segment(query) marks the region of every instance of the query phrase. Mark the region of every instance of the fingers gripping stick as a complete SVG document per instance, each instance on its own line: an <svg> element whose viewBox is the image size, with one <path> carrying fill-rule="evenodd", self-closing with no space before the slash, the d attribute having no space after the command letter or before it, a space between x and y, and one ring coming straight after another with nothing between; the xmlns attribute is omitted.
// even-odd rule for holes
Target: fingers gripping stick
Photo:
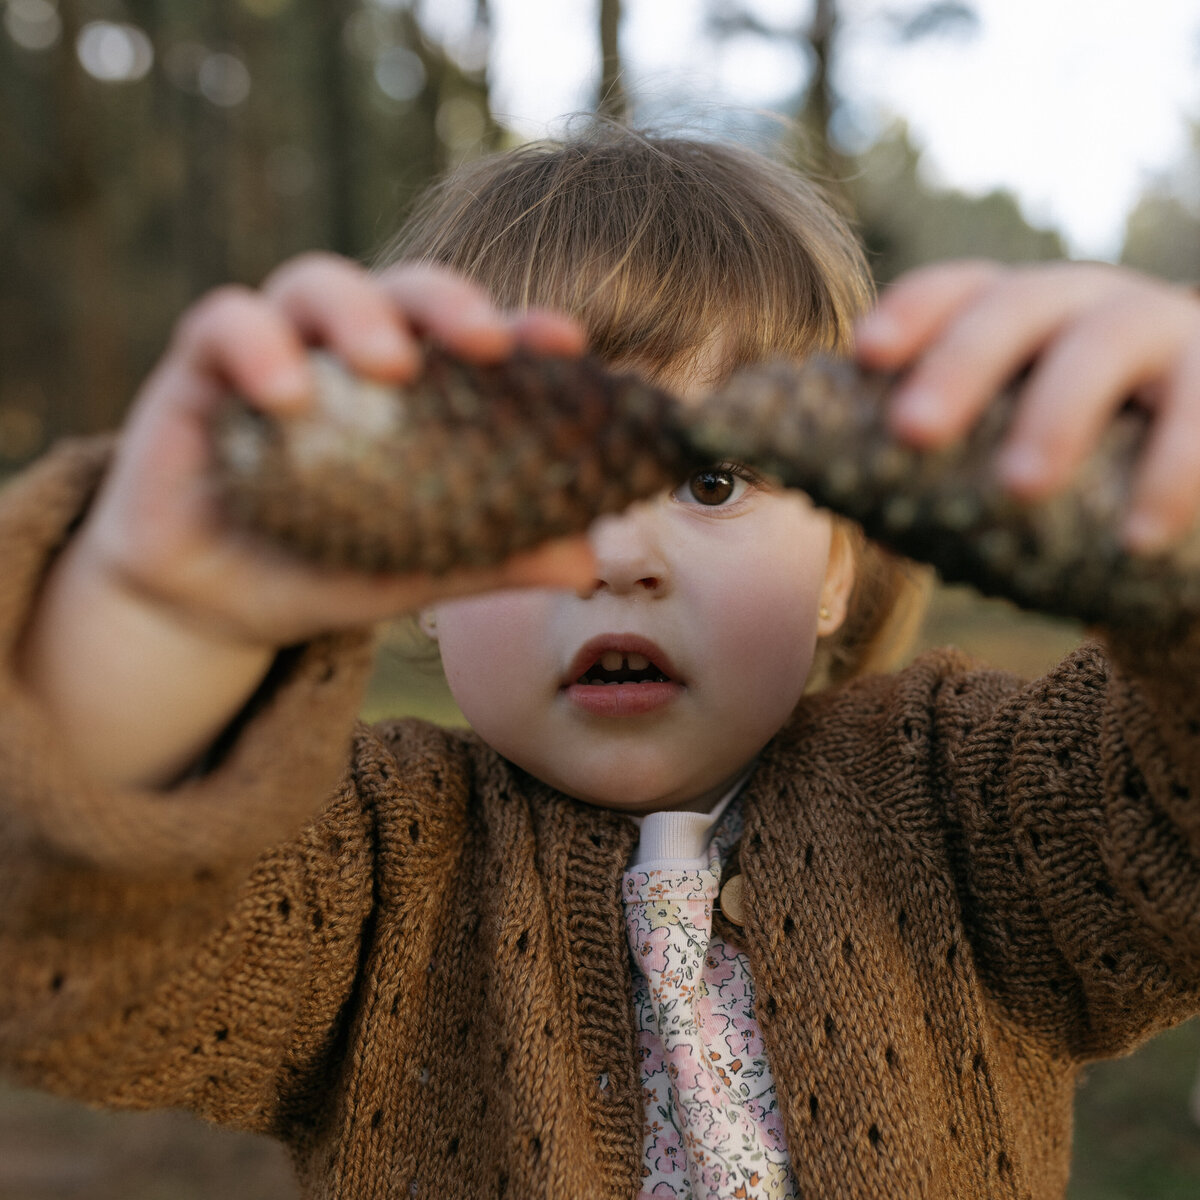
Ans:
<svg viewBox="0 0 1200 1200"><path fill-rule="evenodd" d="M883 412L894 377L830 358L745 368L700 403L682 404L633 375L613 374L593 360L519 355L498 365L472 365L430 346L422 376L403 389L356 379L326 356L317 356L318 398L309 416L269 419L232 396L217 418L217 480L232 519L317 562L370 570L443 572L454 566L486 566L549 538L580 532L596 517L675 485L694 469L726 459L744 462L807 492L818 503L861 522L867 533L902 553L932 564L950 582L964 582L1040 610L1096 621L1173 629L1200 615L1200 531L1160 557L1133 557L1117 541L1134 460L1148 430L1145 416L1132 410L1119 418L1069 490L1038 504L1020 504L995 481L993 463L1014 409L1014 391L1001 395L966 439L945 451L917 451L889 434Z"/></svg>
<svg viewBox="0 0 1200 1200"><path fill-rule="evenodd" d="M598 514L614 512L677 483L691 468L690 448L673 419L674 399L635 377L611 374L590 359L537 357L522 351L495 365L474 365L429 345L422 375L408 387L393 387L354 377L329 355L313 355L318 390L310 414L286 419L272 419L232 396L217 417L218 484L233 520L323 565L374 571L443 573L453 567L491 565L547 539L582 532Z"/></svg>
<svg viewBox="0 0 1200 1200"><path fill-rule="evenodd" d="M940 450L918 450L894 438L885 419L886 401L897 377L838 360L814 358L799 368L786 364L752 368L738 374L695 416L692 441L758 467L809 493L815 502L860 522L868 535L910 557L933 565L945 581L970 584L985 594L1002 596L1028 608L1087 621L1171 631L1200 616L1200 526L1165 555L1131 555L1119 541L1135 465L1150 430L1146 412L1128 405L1106 430L1101 442L1067 489L1038 502L1022 502L1002 487L996 473L997 458L1016 411L1020 378L994 398L966 438Z"/></svg>

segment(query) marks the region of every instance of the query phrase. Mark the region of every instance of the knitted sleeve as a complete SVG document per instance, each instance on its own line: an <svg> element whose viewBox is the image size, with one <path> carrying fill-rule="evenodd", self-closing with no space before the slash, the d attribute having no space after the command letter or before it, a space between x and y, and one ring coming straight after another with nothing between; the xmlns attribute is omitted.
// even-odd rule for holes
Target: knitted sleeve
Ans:
<svg viewBox="0 0 1200 1200"><path fill-rule="evenodd" d="M1119 1054L1146 1036L1200 1010L1200 690L1196 687L1200 642L1200 634L1170 647L1128 637L1106 652L1098 645L1085 646L1036 683L1020 685L1007 675L960 669L948 672L937 683L929 724L917 734L927 738L933 783L952 831L948 847L976 968L1005 1015L1044 1038L1055 1051L1077 1059Z"/></svg>
<svg viewBox="0 0 1200 1200"><path fill-rule="evenodd" d="M269 679L201 770L169 791L107 791L90 782L63 751L55 729L3 668L47 565L85 509L109 459L108 441L68 443L8 486L0 496L0 834L0 1066L21 1081L93 1100L130 1106L189 1105L223 1120L262 1129L279 1118L278 1105L297 1104L308 1074L326 1051L357 965L360 930L371 905L372 828L349 763L353 725L371 657L367 635L332 636L281 655Z"/></svg>

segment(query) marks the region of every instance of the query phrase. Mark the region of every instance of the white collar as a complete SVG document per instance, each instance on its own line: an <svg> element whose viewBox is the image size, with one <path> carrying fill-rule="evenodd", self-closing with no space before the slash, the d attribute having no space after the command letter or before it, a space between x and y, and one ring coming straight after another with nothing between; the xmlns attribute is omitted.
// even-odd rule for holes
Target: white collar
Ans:
<svg viewBox="0 0 1200 1200"><path fill-rule="evenodd" d="M707 864L707 853L712 831L753 770L752 761L708 813L680 810L665 810L634 817L640 828L640 840L630 863L630 867L639 867L649 863L669 863L673 866Z"/></svg>

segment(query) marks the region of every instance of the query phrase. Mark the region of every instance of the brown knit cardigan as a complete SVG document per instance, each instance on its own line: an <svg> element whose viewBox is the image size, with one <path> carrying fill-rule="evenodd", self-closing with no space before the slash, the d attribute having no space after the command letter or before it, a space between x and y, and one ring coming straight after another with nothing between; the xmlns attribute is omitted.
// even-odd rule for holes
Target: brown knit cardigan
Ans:
<svg viewBox="0 0 1200 1200"><path fill-rule="evenodd" d="M640 1182L642 1109L619 881L637 833L630 819L553 794L471 736L410 721L353 727L371 648L365 636L325 639L289 655L203 771L166 794L100 792L72 769L50 728L5 675L0 682L0 1059L15 1079L110 1105L183 1107L285 1140L308 1197L632 1198ZM745 946L799 1187L809 1200L1061 1196L1067 1179L1073 1082L1080 1062L1116 1053L1200 1008L1200 770L1195 648L1124 645L1111 657L1090 646L1032 685L939 652L900 673L806 700L764 753L744 798ZM6 653L48 559L84 506L104 463L103 446L69 445L11 486L0 503L0 628Z"/></svg>

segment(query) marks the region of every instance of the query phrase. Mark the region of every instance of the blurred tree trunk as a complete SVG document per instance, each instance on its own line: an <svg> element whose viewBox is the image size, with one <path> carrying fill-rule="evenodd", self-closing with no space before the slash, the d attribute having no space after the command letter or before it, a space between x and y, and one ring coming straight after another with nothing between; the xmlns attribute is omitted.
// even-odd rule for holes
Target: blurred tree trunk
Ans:
<svg viewBox="0 0 1200 1200"><path fill-rule="evenodd" d="M791 148L805 169L823 182L834 201L850 204L843 183L848 173L848 164L836 146L831 127L840 101L833 80L841 23L837 0L814 0L810 20L804 21L777 23L759 16L747 2L732 6L719 0L710 0L708 27L717 39L748 35L768 41L790 42L801 50L811 66L798 92L801 97L795 110L797 128L791 138Z"/></svg>
<svg viewBox="0 0 1200 1200"><path fill-rule="evenodd" d="M619 36L622 11L621 0L599 0L599 39L601 55L601 74L597 93L596 110L598 114L621 123L627 122L629 118L629 99L624 83L624 75Z"/></svg>
<svg viewBox="0 0 1200 1200"><path fill-rule="evenodd" d="M153 260L156 282L154 302L161 310L176 312L203 282L189 277L188 264L200 258L198 251L186 252L191 242L202 237L204 230L195 221L194 181L187 178L192 157L178 131L188 128L197 99L171 83L159 48L149 78L149 111L153 117L136 133L141 145L137 200L143 208L147 231L138 256ZM180 23L165 0L128 0L130 18L146 32L154 48L167 46L180 39Z"/></svg>
<svg viewBox="0 0 1200 1200"><path fill-rule="evenodd" d="M235 120L226 119L230 158L230 220L227 230L230 277L257 285L276 263L280 252L280 232L285 220L278 192L272 187L267 167L277 138L278 110L283 108L291 88L277 92L276 72L269 70L276 33L273 25L245 11L244 5L237 13L236 42L245 61L258 66L246 104L239 106Z"/></svg>
<svg viewBox="0 0 1200 1200"><path fill-rule="evenodd" d="M316 159L320 164L327 215L327 247L339 253L352 254L357 251L357 188L356 184L358 135L352 82L349 76L344 35L347 20L354 6L354 0L311 0L316 32L310 47L312 53L311 84L319 98L316 108Z"/></svg>
<svg viewBox="0 0 1200 1200"><path fill-rule="evenodd" d="M376 178L371 192L381 198L390 195L393 199L386 218L385 235L393 234L411 203L432 179L442 174L457 161L497 149L502 144L504 131L492 115L486 55L480 67L465 69L444 46L428 36L414 7L408 4L395 11L396 42L417 56L424 74L424 83L417 95L397 113L389 111L382 121L376 114L373 124L384 131L379 139L389 152L382 162L385 178ZM475 0L474 37L490 38L491 14L487 0Z"/></svg>
<svg viewBox="0 0 1200 1200"><path fill-rule="evenodd" d="M839 0L812 0L811 17L807 22L780 23L764 18L754 11L752 1L733 4L720 0L710 0L708 26L716 38L749 34L766 40L789 41L799 46L811 63L796 110L798 128L793 148L804 167L823 182L829 195L849 213L854 211L851 182L856 168L839 147L835 126L841 102L835 79L840 43L845 34L844 13L853 7L839 5ZM902 47L932 36L970 36L978 30L979 20L969 0L927 0L909 11L886 7L875 16L890 28L891 39Z"/></svg>
<svg viewBox="0 0 1200 1200"><path fill-rule="evenodd" d="M53 239L53 255L41 268L54 270L53 311L42 314L46 338L44 353L53 358L65 358L77 398L82 427L91 431L106 426L132 386L118 287L110 254L110 230L105 219L101 156L92 119L94 108L74 51L81 25L79 4L61 5L62 38L54 54L52 106L56 169L51 184L51 225L46 231Z"/></svg>
<svg viewBox="0 0 1200 1200"><path fill-rule="evenodd" d="M481 149L487 154L502 148L504 131L493 115L491 107L491 82L488 61L489 54L484 51L483 64L475 74L474 82L477 88L477 100L481 107L484 118L484 132ZM473 36L484 48L490 48L493 27L489 0L476 0Z"/></svg>
<svg viewBox="0 0 1200 1200"><path fill-rule="evenodd" d="M1200 287L1200 118L1190 121L1190 146L1183 158L1159 178L1150 182L1143 190L1136 204L1127 216L1120 262L1181 282Z"/></svg>
<svg viewBox="0 0 1200 1200"><path fill-rule="evenodd" d="M43 210L54 202L56 165L50 145L47 116L53 71L49 56L20 56L13 46L0 42L0 475L15 462L20 462L41 446L47 426L59 415L53 410L54 384L63 372L60 355L47 365L43 350L52 331L49 315L60 307L43 248L48 240L44 232L51 219Z"/></svg>
<svg viewBox="0 0 1200 1200"><path fill-rule="evenodd" d="M849 199L844 190L844 183L849 173L848 163L837 147L832 132L832 124L838 101L832 77L832 73L840 22L835 0L815 0L813 15L805 35L812 57L813 66L799 117L809 138L809 168L818 175L848 203Z"/></svg>
<svg viewBox="0 0 1200 1200"><path fill-rule="evenodd" d="M185 111L184 141L188 178L183 199L188 256L189 294L194 295L231 279L230 229L237 216L232 204L231 187L232 164L230 114L226 107L215 104L204 94L202 77ZM211 0L198 8L200 44L210 51L225 52L233 45L231 10L233 0ZM208 64L207 59L199 68L202 73Z"/></svg>

